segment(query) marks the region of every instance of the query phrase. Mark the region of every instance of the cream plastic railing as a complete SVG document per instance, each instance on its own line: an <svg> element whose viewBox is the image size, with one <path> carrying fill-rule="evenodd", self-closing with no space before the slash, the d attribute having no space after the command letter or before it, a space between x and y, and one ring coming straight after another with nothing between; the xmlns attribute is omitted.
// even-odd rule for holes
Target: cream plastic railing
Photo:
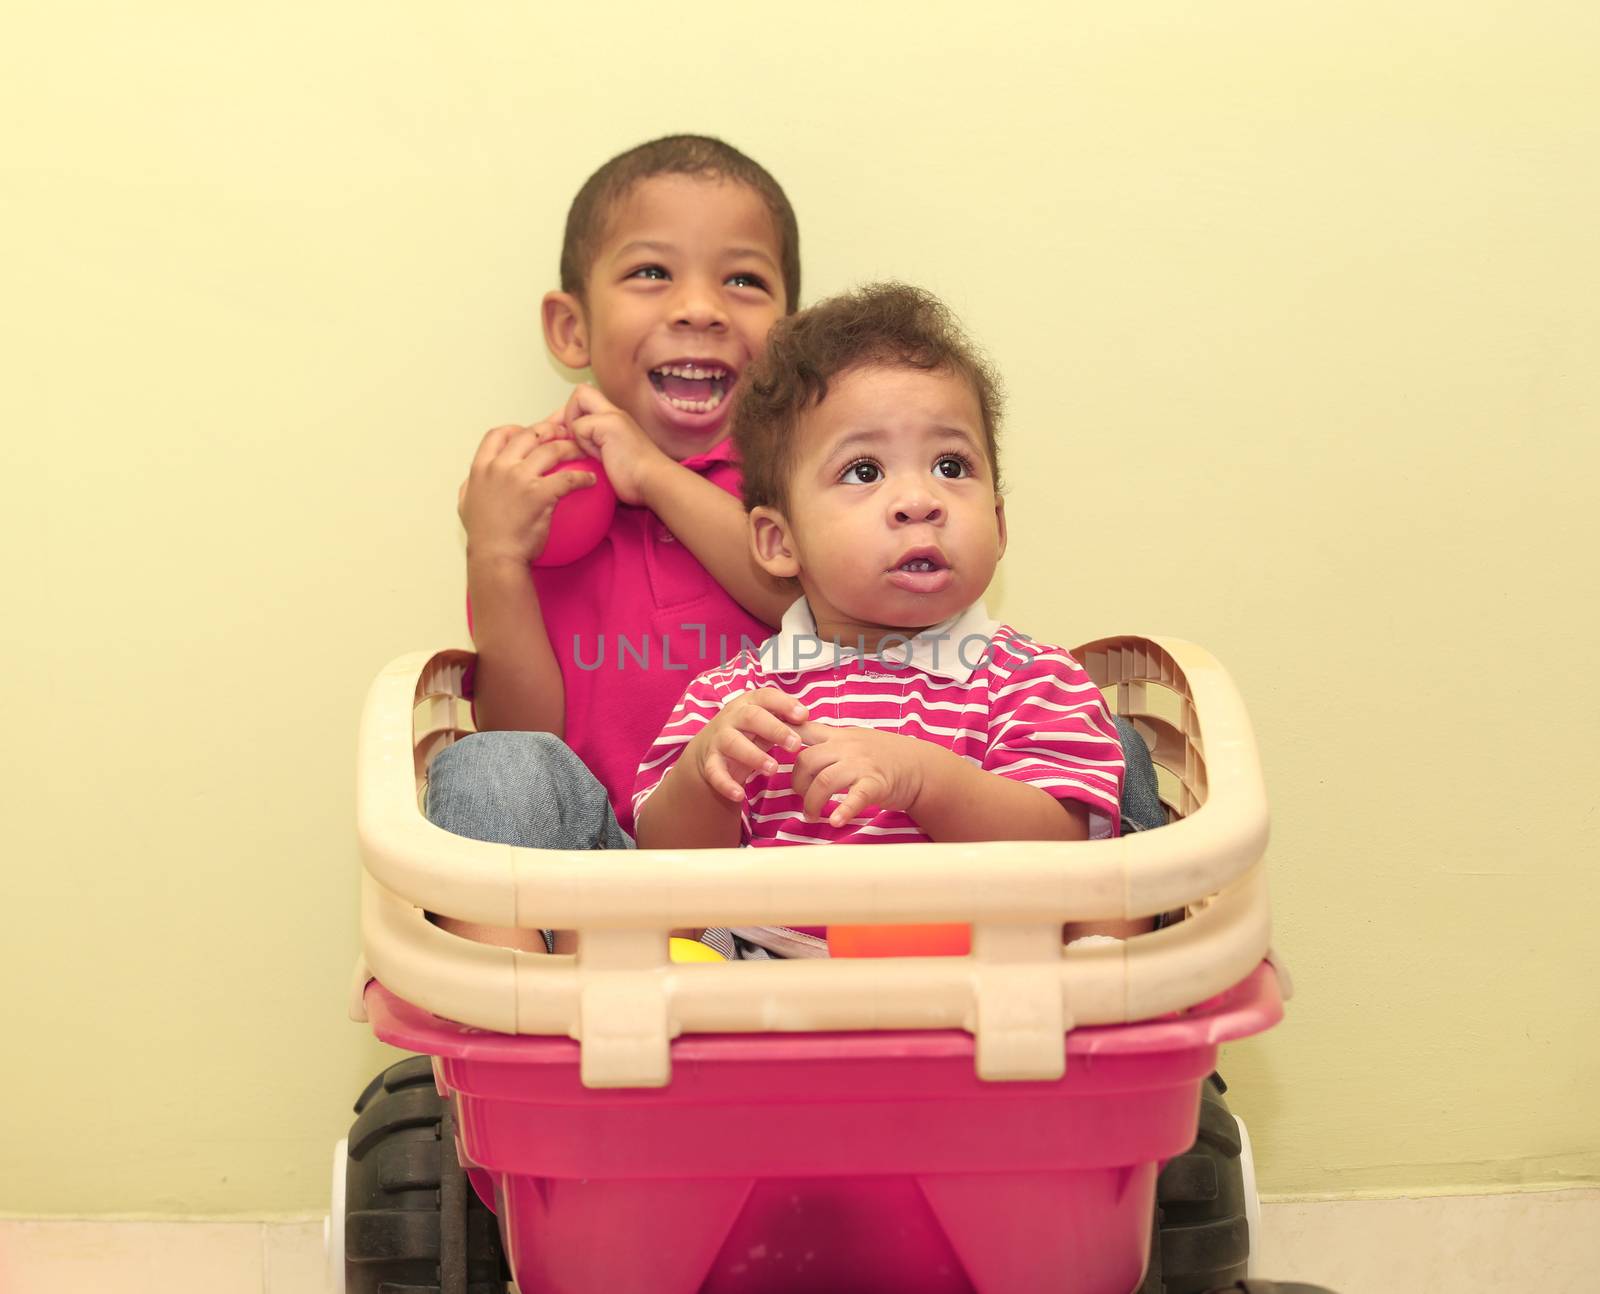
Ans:
<svg viewBox="0 0 1600 1294"><path fill-rule="evenodd" d="M1064 1072L1064 1034L1074 1026L1146 1019L1193 1005L1242 980L1268 952L1269 922L1262 858L1267 838L1266 800L1248 718L1232 682L1208 652L1179 640L1126 637L1088 643L1076 655L1118 709L1141 727L1163 776L1163 798L1178 819L1160 830L1091 843L1021 842L636 852L534 850L467 840L430 825L417 807L431 757L471 728L461 688L470 652L417 653L395 660L373 683L364 712L358 760L358 825L365 866L362 913L364 956L358 967L351 1015L362 1019L361 992L370 978L438 1016L498 1032L568 1036L580 1041L582 1082L591 1087L660 1086L670 1078L670 1041L681 1033L963 1028L974 1035L978 1076L992 1080L1050 1079ZM970 956L676 964L667 959L667 932L676 927L970 922L974 936ZM472 942L430 923L429 912L479 924L578 931L576 955L543 955ZM1189 919L1120 943L1061 947L1063 921L1146 916L1186 908Z"/></svg>

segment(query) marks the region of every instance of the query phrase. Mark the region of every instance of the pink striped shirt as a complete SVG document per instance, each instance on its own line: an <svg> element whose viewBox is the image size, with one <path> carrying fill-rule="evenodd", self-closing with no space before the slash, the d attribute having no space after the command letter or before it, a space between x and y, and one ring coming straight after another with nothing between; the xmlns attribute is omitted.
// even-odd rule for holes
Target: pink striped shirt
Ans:
<svg viewBox="0 0 1600 1294"><path fill-rule="evenodd" d="M810 610L803 599L792 606L776 636L692 681L641 765L633 797L634 816L691 740L733 697L747 690L774 686L806 705L812 721L839 726L871 726L933 742L993 774L1039 787L1059 800L1074 800L1089 808L1092 836L1116 835L1124 765L1120 741L1098 688L1066 650L1032 641L1010 627L989 619L981 603L907 641L884 643L881 655L865 657L816 638ZM792 785L793 762L780 750L771 752L780 765L774 774L757 773L746 784L741 840L753 846L924 841L930 839L904 812L872 806L843 827L806 821Z"/></svg>

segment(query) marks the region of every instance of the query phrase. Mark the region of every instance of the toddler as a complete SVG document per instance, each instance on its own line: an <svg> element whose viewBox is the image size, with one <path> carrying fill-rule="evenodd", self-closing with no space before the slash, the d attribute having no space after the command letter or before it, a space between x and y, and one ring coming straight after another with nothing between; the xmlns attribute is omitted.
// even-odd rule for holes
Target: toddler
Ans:
<svg viewBox="0 0 1600 1294"><path fill-rule="evenodd" d="M828 301L777 325L763 357L747 372L732 431L743 465L750 547L758 566L799 593L775 636L692 680L640 767L633 804L639 848L915 841L1080 840L1118 833L1124 764L1120 738L1097 687L1068 653L989 618L982 601L1007 542L996 445L999 399L996 379L943 306L923 291L885 284ZM1149 923L1095 923L1093 933L1128 934Z"/></svg>

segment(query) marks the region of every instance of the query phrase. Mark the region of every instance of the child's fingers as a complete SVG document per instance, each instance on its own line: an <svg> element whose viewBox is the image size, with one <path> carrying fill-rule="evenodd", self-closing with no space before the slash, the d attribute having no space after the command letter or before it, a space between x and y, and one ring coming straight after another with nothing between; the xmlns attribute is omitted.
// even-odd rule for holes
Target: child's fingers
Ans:
<svg viewBox="0 0 1600 1294"><path fill-rule="evenodd" d="M764 749L738 729L726 729L719 734L714 748L733 769L749 770L743 775L748 776L757 771L772 773L777 769L776 761L769 756Z"/></svg>
<svg viewBox="0 0 1600 1294"><path fill-rule="evenodd" d="M551 506L572 492L594 486L597 482L597 478L592 472L578 471L565 471L542 477L538 483L545 498L549 500Z"/></svg>
<svg viewBox="0 0 1600 1294"><path fill-rule="evenodd" d="M820 820L824 815L824 810L833 797L848 787L851 780L850 771L841 763L832 763L814 772L803 794L803 811L807 820Z"/></svg>
<svg viewBox="0 0 1600 1294"><path fill-rule="evenodd" d="M779 747L788 751L798 750L802 744L800 737L787 722L771 711L757 704L741 706L732 718L738 730L764 743L764 748Z"/></svg>
<svg viewBox="0 0 1600 1294"><path fill-rule="evenodd" d="M745 693L745 699L752 704L759 706L789 724L794 725L804 723L808 717L808 711L805 706L779 689L772 687L765 687Z"/></svg>
<svg viewBox="0 0 1600 1294"><path fill-rule="evenodd" d="M590 384L579 384L572 392L563 411L563 419L569 426L577 418L583 415L616 411L615 407L597 388Z"/></svg>
<svg viewBox="0 0 1600 1294"><path fill-rule="evenodd" d="M838 761L839 755L822 746L808 745L795 757L791 777L792 792L804 799L818 774Z"/></svg>
<svg viewBox="0 0 1600 1294"><path fill-rule="evenodd" d="M600 457L599 452L605 443L608 424L608 419L602 415L582 415L573 420L570 426L576 441L595 457Z"/></svg>
<svg viewBox="0 0 1600 1294"><path fill-rule="evenodd" d="M534 427L517 427L511 429L502 444L500 450L491 461L491 465L504 468L513 467L525 461L541 444Z"/></svg>
<svg viewBox="0 0 1600 1294"><path fill-rule="evenodd" d="M882 797L885 788L878 777L869 774L855 783L829 817L829 825L835 828L844 826L862 813L872 804Z"/></svg>
<svg viewBox="0 0 1600 1294"><path fill-rule="evenodd" d="M532 446L522 461L521 472L526 477L543 477L554 470L561 463L590 457L575 441L568 439L554 439ZM567 476L572 473L560 473Z"/></svg>
<svg viewBox="0 0 1600 1294"><path fill-rule="evenodd" d="M483 437L474 455L471 470L477 470L488 465L499 455L512 435L525 429L519 425L507 424L490 429Z"/></svg>
<svg viewBox="0 0 1600 1294"><path fill-rule="evenodd" d="M713 753L706 759L703 775L708 785L718 794L729 800L740 802L745 798L742 786L730 773L725 763L718 754Z"/></svg>

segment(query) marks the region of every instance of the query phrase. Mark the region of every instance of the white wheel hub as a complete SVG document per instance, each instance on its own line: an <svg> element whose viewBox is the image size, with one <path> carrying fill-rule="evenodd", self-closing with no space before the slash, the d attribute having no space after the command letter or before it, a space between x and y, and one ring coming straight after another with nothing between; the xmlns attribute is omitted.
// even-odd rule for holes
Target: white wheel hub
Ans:
<svg viewBox="0 0 1600 1294"><path fill-rule="evenodd" d="M1253 1153L1248 1132L1243 1122L1235 1115L1241 1145L1240 1164L1248 1234L1249 1249L1246 1270L1246 1279L1259 1275L1258 1269L1261 1233L1261 1211L1253 1159Z"/></svg>
<svg viewBox="0 0 1600 1294"><path fill-rule="evenodd" d="M324 1244L326 1263L326 1288L329 1294L345 1294L345 1241L346 1177L348 1162L348 1138L341 1138L335 1146L332 1169L330 1213L324 1221Z"/></svg>

